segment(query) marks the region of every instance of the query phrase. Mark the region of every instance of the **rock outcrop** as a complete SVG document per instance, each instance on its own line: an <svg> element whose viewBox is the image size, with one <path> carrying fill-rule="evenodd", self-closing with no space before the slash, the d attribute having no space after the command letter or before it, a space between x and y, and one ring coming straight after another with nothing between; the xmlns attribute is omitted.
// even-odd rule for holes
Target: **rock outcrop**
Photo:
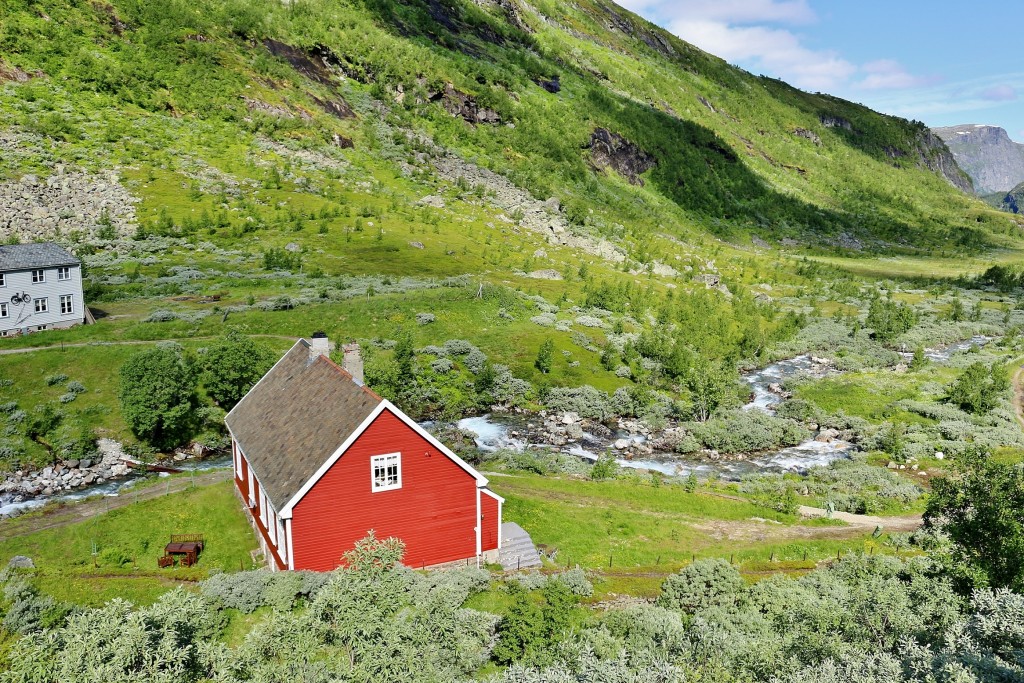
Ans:
<svg viewBox="0 0 1024 683"><path fill-rule="evenodd" d="M1024 213L1024 181L1010 191L1004 198L1001 204L1000 209L1017 214Z"/></svg>
<svg viewBox="0 0 1024 683"><path fill-rule="evenodd" d="M942 176L957 188L966 193L971 194L975 193L975 188L972 177L962 169L948 147L941 138L926 128L917 137L915 150L918 166L926 168Z"/></svg>
<svg viewBox="0 0 1024 683"><path fill-rule="evenodd" d="M600 170L610 168L624 177L633 185L644 185L641 174L653 168L658 164L655 158L630 141L618 134L603 128L598 128L592 134L588 147L590 151L591 163Z"/></svg>
<svg viewBox="0 0 1024 683"><path fill-rule="evenodd" d="M959 165L973 180L975 189L980 196L1009 191L1024 180L1024 145L1011 140L1005 130L997 126L968 124L949 127L935 128L931 130L944 141Z"/></svg>

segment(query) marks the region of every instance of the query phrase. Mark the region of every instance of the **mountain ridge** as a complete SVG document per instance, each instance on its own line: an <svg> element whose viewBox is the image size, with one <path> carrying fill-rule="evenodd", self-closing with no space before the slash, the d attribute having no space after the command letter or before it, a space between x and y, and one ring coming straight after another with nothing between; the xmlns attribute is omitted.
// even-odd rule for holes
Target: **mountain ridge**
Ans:
<svg viewBox="0 0 1024 683"><path fill-rule="evenodd" d="M280 143L399 153L383 136L428 137L449 151L503 175L541 201L556 197L572 229L626 242L624 248L642 257L650 233L748 235L840 246L853 233L861 243L917 248L952 240L979 243L989 239L976 230L995 220L984 206L950 190L949 183L967 193L971 186L944 143L918 122L885 116L833 96L801 92L783 82L747 74L609 2L438 2L365 0L345 6L310 4L284 10L273 2L170 2L161 14L130 2L72 7L49 1L12 13L0 51L8 72L24 75L5 86L6 112L16 129L37 135L44 154L72 163L84 156L101 168L139 164L131 151L104 148L119 140L115 119L143 115L160 131L180 127L166 118L216 122L239 147L253 150L262 136ZM610 143L619 154L626 149L640 165L612 163L601 156ZM27 168L15 160L0 166L0 173L14 179ZM50 112L42 115L25 97L45 98ZM395 159L380 158L378 165L395 169ZM53 33L60 22L75 29ZM193 152L210 163L207 150Z"/></svg>
<svg viewBox="0 0 1024 683"><path fill-rule="evenodd" d="M979 195L984 195L1007 192L1024 180L1024 144L1014 142L1003 127L985 124L961 124L955 126L932 128L933 132L943 139L962 169L974 180L975 189Z"/></svg>

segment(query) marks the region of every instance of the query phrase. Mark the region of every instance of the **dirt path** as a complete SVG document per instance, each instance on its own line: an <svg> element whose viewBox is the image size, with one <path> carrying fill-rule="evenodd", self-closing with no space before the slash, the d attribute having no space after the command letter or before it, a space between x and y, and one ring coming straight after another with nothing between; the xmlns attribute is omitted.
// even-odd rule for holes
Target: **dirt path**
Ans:
<svg viewBox="0 0 1024 683"><path fill-rule="evenodd" d="M71 525L142 500L147 500L173 493L184 491L192 486L206 486L229 480L232 476L231 470L218 470L191 477L178 477L135 491L128 490L118 496L105 496L101 498L79 503L73 503L36 513L0 521L0 541L50 529Z"/></svg>
<svg viewBox="0 0 1024 683"><path fill-rule="evenodd" d="M215 336L207 336L203 337L190 337L186 339L178 339L172 338L151 340L92 341L88 342L59 343L43 346L0 349L0 355L7 355L36 352L40 351L93 346L153 345L162 341L178 341L210 340L220 338ZM257 334L250 337L285 339L294 341L299 338L287 335Z"/></svg>
<svg viewBox="0 0 1024 683"><path fill-rule="evenodd" d="M842 521L853 527L863 528L867 527L871 528L880 527L887 531L912 531L920 527L922 520L921 515L913 515L893 517L882 517L849 513L836 511L832 513L831 518ZM829 514L824 509L806 506L799 506L799 515L810 518L818 518L825 517Z"/></svg>
<svg viewBox="0 0 1024 683"><path fill-rule="evenodd" d="M1012 378L1012 387L1013 391L1012 398L1012 402L1016 418L1023 430L1024 428L1024 365L1021 365L1014 374Z"/></svg>

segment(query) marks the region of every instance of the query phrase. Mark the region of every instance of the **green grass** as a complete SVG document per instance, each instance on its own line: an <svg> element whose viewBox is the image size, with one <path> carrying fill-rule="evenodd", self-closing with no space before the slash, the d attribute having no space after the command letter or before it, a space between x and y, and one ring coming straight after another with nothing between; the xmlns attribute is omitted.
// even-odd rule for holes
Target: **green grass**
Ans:
<svg viewBox="0 0 1024 683"><path fill-rule="evenodd" d="M919 379L914 375L896 375L889 371L853 373L839 377L803 383L794 392L797 397L812 402L828 414L842 413L875 421L891 416L894 404L901 400L919 397L917 386ZM908 420L913 417L906 413Z"/></svg>
<svg viewBox="0 0 1024 683"><path fill-rule="evenodd" d="M229 481L132 504L77 523L0 541L0 558L4 563L15 555L28 555L36 564L38 581L42 590L58 599L85 605L99 605L114 597L124 597L141 604L152 603L161 593L178 584L190 585L208 575L211 570L228 571L252 568L251 552L256 546L254 535ZM189 569L178 568L158 569L156 564L171 533L202 533L207 543L197 565Z"/></svg>
<svg viewBox="0 0 1024 683"><path fill-rule="evenodd" d="M603 482L524 475L495 478L492 485L505 498L504 519L515 521L530 533L534 541L558 548L557 565L577 565L603 571L630 568L637 571L673 571L695 558L710 557L732 558L737 563L778 560L817 560L834 557L836 552L864 549L871 535L829 531L834 525L809 522L745 502L700 491L689 493L679 486L658 486L621 480Z"/></svg>

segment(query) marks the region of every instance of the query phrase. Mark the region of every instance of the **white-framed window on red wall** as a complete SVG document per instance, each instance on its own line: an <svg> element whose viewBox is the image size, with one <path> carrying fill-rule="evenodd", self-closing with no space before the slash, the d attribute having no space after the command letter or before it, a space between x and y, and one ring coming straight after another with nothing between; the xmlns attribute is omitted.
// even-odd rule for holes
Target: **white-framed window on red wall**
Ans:
<svg viewBox="0 0 1024 683"><path fill-rule="evenodd" d="M400 489L402 485L401 466L401 453L390 453L371 457L371 474L372 492L377 492Z"/></svg>

